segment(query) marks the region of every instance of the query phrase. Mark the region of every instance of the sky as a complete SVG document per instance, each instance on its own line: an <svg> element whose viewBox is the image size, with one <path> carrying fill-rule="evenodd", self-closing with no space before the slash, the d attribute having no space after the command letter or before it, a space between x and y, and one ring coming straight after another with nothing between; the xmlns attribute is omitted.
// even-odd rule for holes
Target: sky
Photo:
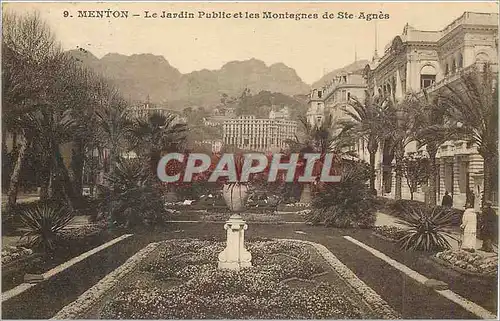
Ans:
<svg viewBox="0 0 500 321"><path fill-rule="evenodd" d="M132 54L149 53L163 56L182 73L205 69L214 70L231 61L255 58L263 61L268 65L281 62L295 69L298 75L308 84L315 82L327 72L353 62L355 58L362 59L371 59L377 42L378 53L383 53L384 46L401 33L406 22L419 30L441 30L466 11L481 12L498 12L498 4L494 2L412 2L367 2L349 3L345 2L231 3L172 2L168 3L129 2L111 3L47 3L3 2L3 9L23 13L37 10L47 22L65 49L86 48L99 58L108 53ZM129 11L129 18L78 18L78 10L109 10ZM200 10L208 14L214 12L236 13L240 12L259 13L259 19L232 18L220 19L197 17ZM291 19L264 19L261 14L265 11L276 13L295 13L318 14L318 19L295 20ZM195 13L196 19L145 18L145 11L161 15L162 11ZM369 21L358 19L360 12L377 14L381 12L389 18ZM354 19L339 19L339 11L353 14ZM335 19L321 19L325 12L336 15ZM68 17L64 17L66 10ZM138 13L138 17L131 16Z"/></svg>

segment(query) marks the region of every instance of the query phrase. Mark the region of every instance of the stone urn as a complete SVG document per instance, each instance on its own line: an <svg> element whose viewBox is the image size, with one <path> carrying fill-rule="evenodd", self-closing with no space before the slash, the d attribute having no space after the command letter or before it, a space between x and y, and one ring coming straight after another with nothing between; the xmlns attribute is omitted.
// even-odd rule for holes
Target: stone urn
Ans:
<svg viewBox="0 0 500 321"><path fill-rule="evenodd" d="M241 212L245 207L246 202L248 198L248 188L245 184L235 183L230 184L225 184L223 187L223 197L229 209L233 212Z"/></svg>

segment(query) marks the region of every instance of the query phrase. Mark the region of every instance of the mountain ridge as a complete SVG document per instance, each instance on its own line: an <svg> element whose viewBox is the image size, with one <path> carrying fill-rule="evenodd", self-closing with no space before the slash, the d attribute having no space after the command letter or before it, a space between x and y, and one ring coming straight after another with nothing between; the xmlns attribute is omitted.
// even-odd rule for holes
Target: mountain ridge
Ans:
<svg viewBox="0 0 500 321"><path fill-rule="evenodd" d="M305 94L310 91L310 86L303 81L294 69L280 62L267 66L264 61L254 58L246 60L236 60L227 62L218 69L213 70L205 69L193 71L189 73L182 73L169 62L164 56L151 54L151 53L126 55L110 52L99 59L91 52L82 48L66 51L71 56L84 65L109 79L126 96L135 101L144 101L149 98L152 102L169 105L175 109L181 109L190 105L213 105L220 102L220 97L224 93L230 96L239 96L244 89L248 88L254 93L265 91L278 92L290 96Z"/></svg>

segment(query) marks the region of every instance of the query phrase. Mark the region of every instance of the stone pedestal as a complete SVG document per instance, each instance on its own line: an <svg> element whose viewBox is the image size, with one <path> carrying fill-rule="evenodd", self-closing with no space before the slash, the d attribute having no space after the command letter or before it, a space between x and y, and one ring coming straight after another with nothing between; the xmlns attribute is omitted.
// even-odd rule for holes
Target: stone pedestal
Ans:
<svg viewBox="0 0 500 321"><path fill-rule="evenodd" d="M251 253L246 250L244 246L244 232L248 227L245 221L242 220L241 216L237 215L232 215L223 227L227 232L227 242L226 247L219 255L219 261L218 265L219 269L229 269L238 270L242 268L251 266Z"/></svg>

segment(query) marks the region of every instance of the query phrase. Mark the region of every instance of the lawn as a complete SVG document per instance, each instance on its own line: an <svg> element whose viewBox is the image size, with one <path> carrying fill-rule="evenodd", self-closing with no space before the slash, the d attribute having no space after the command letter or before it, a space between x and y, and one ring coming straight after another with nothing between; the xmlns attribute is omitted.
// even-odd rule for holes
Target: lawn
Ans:
<svg viewBox="0 0 500 321"><path fill-rule="evenodd" d="M68 317L110 319L243 319L344 319L381 318L361 298L331 267L311 246L291 241L283 241L271 240L247 242L247 249L253 254L252 267L240 271L222 270L217 269L217 254L224 249L225 242L191 239L162 241L155 249L142 258L132 272L127 274L120 272L119 284L113 286L109 292L103 293L106 282L86 292L99 294L82 299L89 308L79 315L59 313L57 317ZM116 282L116 277L112 276L109 281ZM71 312L71 307L63 309ZM75 304L81 309L81 304Z"/></svg>

